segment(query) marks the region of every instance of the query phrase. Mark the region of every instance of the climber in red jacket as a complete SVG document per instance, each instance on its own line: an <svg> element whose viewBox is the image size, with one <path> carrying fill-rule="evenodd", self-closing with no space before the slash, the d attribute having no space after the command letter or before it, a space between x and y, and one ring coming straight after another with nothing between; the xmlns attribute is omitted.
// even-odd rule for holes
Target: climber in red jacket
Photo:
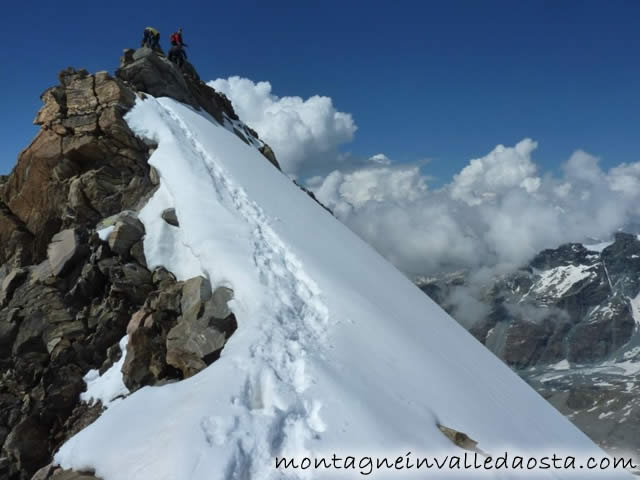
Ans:
<svg viewBox="0 0 640 480"><path fill-rule="evenodd" d="M183 42L182 33L182 28L179 28L177 32L175 32L170 36L170 40L171 44L175 46L178 45L182 47L187 47L187 45Z"/></svg>

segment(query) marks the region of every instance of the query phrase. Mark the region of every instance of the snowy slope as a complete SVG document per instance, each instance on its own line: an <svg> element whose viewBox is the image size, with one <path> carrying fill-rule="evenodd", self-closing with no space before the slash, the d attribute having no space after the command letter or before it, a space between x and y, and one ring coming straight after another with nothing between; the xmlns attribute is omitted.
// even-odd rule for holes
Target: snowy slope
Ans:
<svg viewBox="0 0 640 480"><path fill-rule="evenodd" d="M465 432L486 452L562 453L604 455L598 448L386 261L302 192L252 148L207 116L172 100L147 98L130 111L128 122L135 131L160 143L150 161L161 174L161 187L140 215L146 227L145 250L149 266L164 265L182 280L198 274L207 275L214 288L223 285L235 290L231 306L240 324L218 361L196 376L172 385L144 388L113 404L95 423L68 441L55 457L62 466L77 469L92 468L106 480L173 480L262 479L303 476L303 471L275 471L275 455L372 455L396 457L410 451L417 454L464 453L438 431L437 422ZM175 207L181 228L170 227L160 217L161 210ZM568 478L567 471L547 470L535 478ZM513 472L487 472L488 478L520 478ZM422 472L420 478L452 478L444 472ZM626 474L607 471L598 478L626 478ZM334 478L336 471L320 471L313 478ZM463 472L460 478L479 478L480 472ZM389 473L382 471L376 478L392 478Z"/></svg>

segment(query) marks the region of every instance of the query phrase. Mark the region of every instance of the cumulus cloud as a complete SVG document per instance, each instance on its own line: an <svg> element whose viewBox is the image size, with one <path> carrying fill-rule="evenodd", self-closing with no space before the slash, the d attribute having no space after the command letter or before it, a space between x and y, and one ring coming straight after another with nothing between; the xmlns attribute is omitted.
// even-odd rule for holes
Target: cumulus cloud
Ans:
<svg viewBox="0 0 640 480"><path fill-rule="evenodd" d="M338 111L329 97L315 96L308 98L275 96L269 82L256 82L236 76L209 82L212 87L226 94L232 101L237 112L274 150L285 172L303 179L322 201L344 222L402 270L411 275L425 275L460 269L472 269L476 278L502 272L521 266L540 250L571 241L580 241L588 237L607 237L618 228L637 221L640 198L640 163L623 164L604 172L601 168L598 158L582 150L577 151L563 164L560 175L541 174L534 158L538 143L528 137L512 146L499 145L483 156L471 159L444 187L434 190L428 188L429 179L417 165L397 164L382 151L362 160L339 152L339 148L351 141L357 128L350 114Z"/></svg>
<svg viewBox="0 0 640 480"><path fill-rule="evenodd" d="M560 176L540 176L533 156L538 144L528 138L511 147L498 146L483 157L473 159L445 186L436 190L427 189L428 180L416 166L396 166L391 162L380 164L373 161L361 168L347 173L335 171L325 177L310 179L309 186L325 204L331 208L341 220L409 275L426 275L462 269L475 270L476 276L507 272L526 263L538 251L572 241L581 241L589 237L607 238L616 230L637 219L640 213L640 163L620 165L607 171L601 169L597 158L583 151L576 151L564 164Z"/></svg>
<svg viewBox="0 0 640 480"><path fill-rule="evenodd" d="M451 198L465 201L468 205L479 205L488 197L499 195L516 187L521 187L529 193L535 192L540 186L540 179L535 175L537 169L531 158L531 154L537 147L537 143L529 139L524 139L512 148L499 145L491 152L484 157L472 160L461 172L455 175L451 187Z"/></svg>
<svg viewBox="0 0 640 480"><path fill-rule="evenodd" d="M244 122L257 131L261 138L271 146L275 153L281 166L286 173L296 176L303 176L316 172L321 167L324 174L327 164L338 165L343 157L337 152L340 146L352 140L357 127L350 114L337 111L330 97L316 95L306 99L297 96L279 97L272 93L272 85L268 82L254 82L248 79L235 76L225 79L218 79L208 83L213 88L224 93L232 102L237 113Z"/></svg>

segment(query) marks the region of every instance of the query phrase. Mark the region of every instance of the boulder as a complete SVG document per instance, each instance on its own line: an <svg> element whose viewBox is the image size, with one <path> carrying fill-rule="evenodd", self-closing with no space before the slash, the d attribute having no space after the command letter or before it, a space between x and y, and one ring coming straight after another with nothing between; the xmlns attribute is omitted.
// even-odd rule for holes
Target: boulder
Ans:
<svg viewBox="0 0 640 480"><path fill-rule="evenodd" d="M122 216L115 224L114 229L110 234L108 238L108 243L112 251L125 258L129 257L131 248L144 236L145 232L144 225L136 217Z"/></svg>
<svg viewBox="0 0 640 480"><path fill-rule="evenodd" d="M181 307L182 317L191 320L198 318L201 314L205 303L212 297L212 290L209 280L201 276L197 276L185 281L182 290Z"/></svg>
<svg viewBox="0 0 640 480"><path fill-rule="evenodd" d="M165 325L170 322L171 318L160 312L152 312L144 310L140 310L133 315L127 329L129 338L125 360L122 368L123 380L129 391L134 391L146 385L153 385L168 376L168 366L165 359L166 355L166 349L164 338L166 329Z"/></svg>
<svg viewBox="0 0 640 480"><path fill-rule="evenodd" d="M49 461L48 440L48 429L33 417L27 417L16 425L8 436L3 447L9 458L14 464L17 470L21 471L30 476Z"/></svg>
<svg viewBox="0 0 640 480"><path fill-rule="evenodd" d="M81 242L79 233L77 229L66 229L54 235L47 251L47 255L50 267L51 274L55 276L62 276L70 270L76 263L79 259L87 253L87 246Z"/></svg>
<svg viewBox="0 0 640 480"><path fill-rule="evenodd" d="M27 272L25 269L19 268L15 268L3 279L0 285L0 308L4 306L11 298L15 290L22 282L25 279Z"/></svg>
<svg viewBox="0 0 640 480"><path fill-rule="evenodd" d="M142 304L153 289L152 278L151 273L145 268L137 263L130 262L123 265L116 265L109 270L111 285L111 294L115 294L119 296L123 296L136 304Z"/></svg>
<svg viewBox="0 0 640 480"><path fill-rule="evenodd" d="M442 425L438 425L439 430L449 439L456 445L462 449L474 451L476 449L478 442L470 438L467 434Z"/></svg>
<svg viewBox="0 0 640 480"><path fill-rule="evenodd" d="M202 277L196 277L185 282L183 289L182 314L177 323L167 334L167 363L180 370L185 378L193 375L205 368L217 359L227 340L236 329L237 325L235 318L226 304L233 296L233 291L225 287L217 288L213 294L210 293L210 283Z"/></svg>
<svg viewBox="0 0 640 480"><path fill-rule="evenodd" d="M144 244L142 240L140 240L133 245L130 250L130 255L137 263L146 268L147 268L147 264L146 257L144 251Z"/></svg>
<svg viewBox="0 0 640 480"><path fill-rule="evenodd" d="M169 224L176 227L179 227L179 222L174 208L170 208L164 210L161 215L162 219Z"/></svg>
<svg viewBox="0 0 640 480"><path fill-rule="evenodd" d="M258 150L279 170L281 170L279 163L276 158L275 154L269 145L265 144Z"/></svg>
<svg viewBox="0 0 640 480"><path fill-rule="evenodd" d="M171 329L167 335L166 346L167 351L166 358L167 363L180 370L186 378L194 375L203 369L217 358L226 341L226 335L209 323L209 318L203 318L188 320L183 318L176 326Z"/></svg>

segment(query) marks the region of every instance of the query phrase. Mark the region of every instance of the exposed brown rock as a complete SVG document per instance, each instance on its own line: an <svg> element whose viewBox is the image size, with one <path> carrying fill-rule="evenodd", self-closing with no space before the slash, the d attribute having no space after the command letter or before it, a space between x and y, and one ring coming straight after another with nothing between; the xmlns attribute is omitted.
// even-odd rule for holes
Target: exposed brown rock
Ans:
<svg viewBox="0 0 640 480"><path fill-rule="evenodd" d="M279 170L281 170L280 166L276 158L275 154L269 145L265 144L258 150Z"/></svg>
<svg viewBox="0 0 640 480"><path fill-rule="evenodd" d="M87 253L86 245L82 244L79 237L79 232L75 229L68 229L60 232L53 236L47 251L47 255L52 275L61 275L73 267L78 258Z"/></svg>
<svg viewBox="0 0 640 480"><path fill-rule="evenodd" d="M461 448L472 451L476 450L478 442L470 438L467 434L442 425L438 425L439 430L456 445Z"/></svg>
<svg viewBox="0 0 640 480"><path fill-rule="evenodd" d="M223 95L207 85L201 80L192 65L187 62L182 71L165 57L147 48L140 48L134 52L129 50L125 50L120 67L116 72L116 76L131 85L135 90L148 93L156 97L167 96L192 106L199 110L204 110L215 118L218 122L223 123L224 116L233 119L238 119L229 100Z"/></svg>
<svg viewBox="0 0 640 480"><path fill-rule="evenodd" d="M0 189L0 263L11 261L17 266L40 262L44 257L50 238L62 227L78 225L92 226L103 217L137 206L137 202L153 188L149 177L148 146L133 135L122 116L135 104L135 92L121 81L104 72L92 76L84 70L62 70L59 76L60 84L45 91L41 97L44 103L34 122L42 127L35 139L20 155L17 164Z"/></svg>
<svg viewBox="0 0 640 480"><path fill-rule="evenodd" d="M129 258L129 252L134 245L141 240L145 232L144 225L137 218L130 216L122 216L115 224L114 229L110 234L108 238L108 244L112 251L125 258Z"/></svg>

